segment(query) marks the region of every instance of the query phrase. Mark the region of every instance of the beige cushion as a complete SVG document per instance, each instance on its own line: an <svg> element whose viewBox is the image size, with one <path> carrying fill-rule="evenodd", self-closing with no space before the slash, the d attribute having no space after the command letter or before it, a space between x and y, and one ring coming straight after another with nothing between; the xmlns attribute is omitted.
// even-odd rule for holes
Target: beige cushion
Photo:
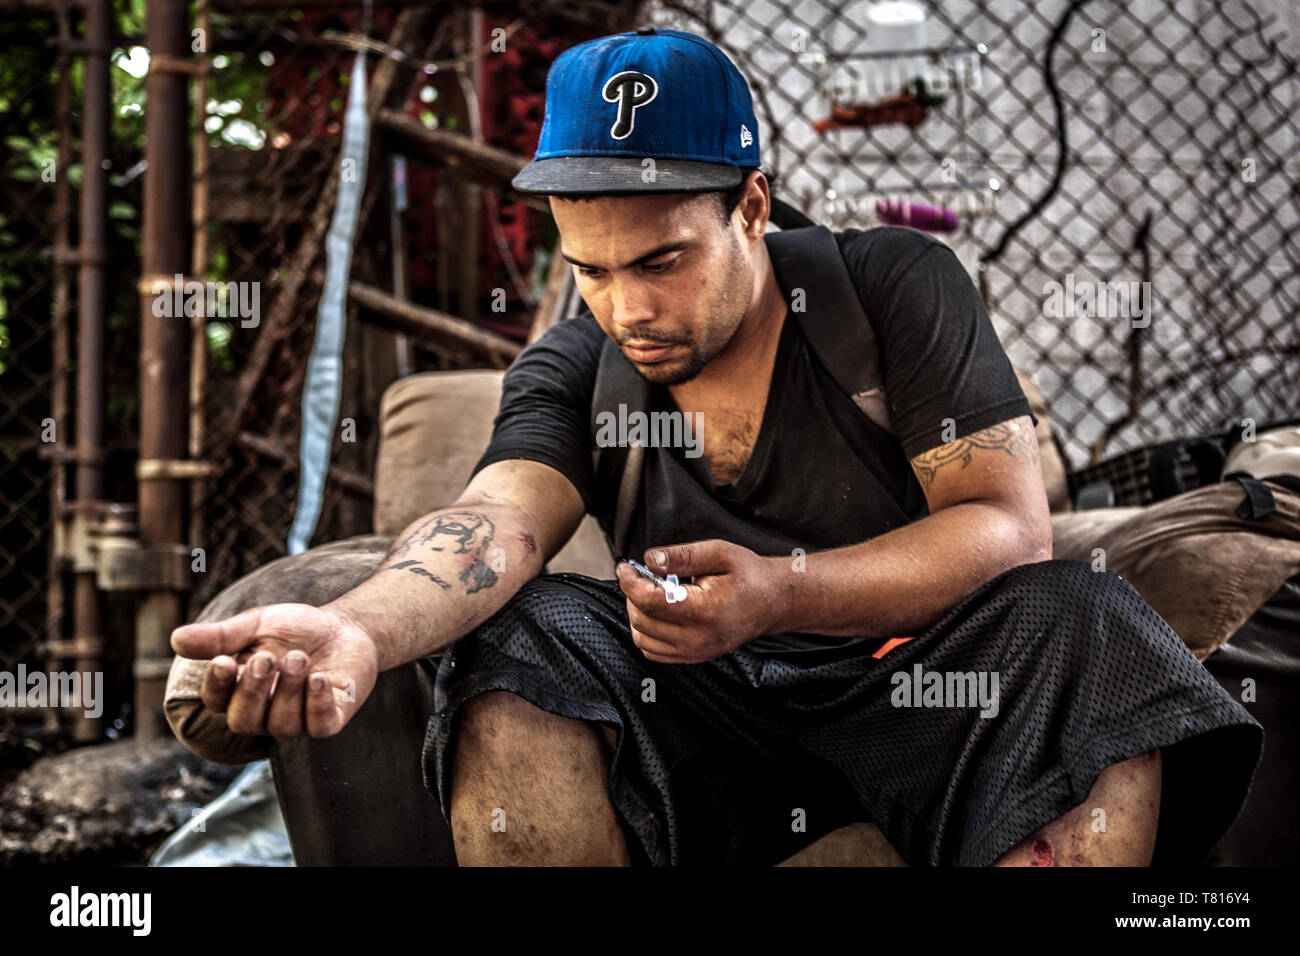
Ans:
<svg viewBox="0 0 1300 956"><path fill-rule="evenodd" d="M1054 556L1092 562L1100 557L1106 569L1124 576L1165 619L1201 661L1224 643L1300 568L1300 496L1282 486L1266 482L1277 503L1277 512L1260 522L1239 519L1234 512L1245 493L1236 481L1193 490L1142 508L1101 509L1053 515Z"/></svg>
<svg viewBox="0 0 1300 956"><path fill-rule="evenodd" d="M420 516L452 503L466 486L472 468L489 442L500 395L503 373L497 369L421 373L400 379L384 390L380 410L380 439L375 470L375 496L373 526L376 533L395 535Z"/></svg>
<svg viewBox="0 0 1300 956"><path fill-rule="evenodd" d="M777 866L906 866L905 861L886 839L877 826L871 823L861 822L842 827L822 837Z"/></svg>
<svg viewBox="0 0 1300 956"><path fill-rule="evenodd" d="M426 513L452 504L467 484L472 469L490 441L504 373L495 369L422 373L398 380L385 391L380 405L381 433L377 458L374 524L375 532L394 536ZM614 577L613 558L596 519L586 516L569 542L547 563L550 572L567 571L604 579Z"/></svg>

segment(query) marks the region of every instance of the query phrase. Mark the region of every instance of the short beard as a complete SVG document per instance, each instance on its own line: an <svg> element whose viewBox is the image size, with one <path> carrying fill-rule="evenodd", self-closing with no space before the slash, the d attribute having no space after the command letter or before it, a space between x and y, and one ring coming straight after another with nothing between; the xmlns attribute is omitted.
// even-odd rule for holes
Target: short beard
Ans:
<svg viewBox="0 0 1300 956"><path fill-rule="evenodd" d="M729 343L731 335L713 351L706 353L696 346L689 347L689 354L683 365L663 369L659 366L651 366L648 372L638 367L637 372L650 384L670 387L687 383L695 378ZM741 248L734 232L728 226L726 230L731 240L731 248L727 271L734 275L739 271L741 260ZM706 324L704 338L709 338L712 330L726 324L716 310L711 312L709 320ZM748 301L747 288L742 291L742 301Z"/></svg>

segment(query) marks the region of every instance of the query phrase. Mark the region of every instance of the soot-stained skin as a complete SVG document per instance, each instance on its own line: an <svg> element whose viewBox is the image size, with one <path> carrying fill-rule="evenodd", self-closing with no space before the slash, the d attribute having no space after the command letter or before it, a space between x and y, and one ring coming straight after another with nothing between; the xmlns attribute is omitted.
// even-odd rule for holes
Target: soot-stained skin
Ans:
<svg viewBox="0 0 1300 956"><path fill-rule="evenodd" d="M428 567L422 559L406 557L416 548L448 553L461 559L456 562L457 577L469 594L494 586L499 577L484 558L492 544L495 532L494 524L486 515L471 511L450 511L431 516L406 537L394 545L386 559L406 558L382 570L402 570L422 576L444 589L449 589L451 584Z"/></svg>

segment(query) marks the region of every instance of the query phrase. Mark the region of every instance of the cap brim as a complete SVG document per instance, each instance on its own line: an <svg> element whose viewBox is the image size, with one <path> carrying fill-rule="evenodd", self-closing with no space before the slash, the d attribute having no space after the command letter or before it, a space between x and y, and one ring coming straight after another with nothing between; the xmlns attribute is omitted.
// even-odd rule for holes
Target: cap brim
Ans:
<svg viewBox="0 0 1300 956"><path fill-rule="evenodd" d="M553 195L580 193L645 194L649 193L709 191L733 188L743 182L743 170L737 166L682 160L655 159L653 167L645 166L643 160L627 157L558 157L534 161L527 165L512 179L511 185L517 192Z"/></svg>

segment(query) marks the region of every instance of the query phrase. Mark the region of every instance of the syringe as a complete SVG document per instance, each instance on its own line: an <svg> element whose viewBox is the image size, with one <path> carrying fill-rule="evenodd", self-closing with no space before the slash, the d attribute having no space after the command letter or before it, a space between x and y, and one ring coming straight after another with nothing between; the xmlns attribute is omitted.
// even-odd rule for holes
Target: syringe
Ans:
<svg viewBox="0 0 1300 956"><path fill-rule="evenodd" d="M670 604L685 600L687 593L685 586L680 584L675 574L670 574L665 578L656 574L644 565L634 559L622 557L621 562L629 564L639 575L651 581L664 590L666 602Z"/></svg>

